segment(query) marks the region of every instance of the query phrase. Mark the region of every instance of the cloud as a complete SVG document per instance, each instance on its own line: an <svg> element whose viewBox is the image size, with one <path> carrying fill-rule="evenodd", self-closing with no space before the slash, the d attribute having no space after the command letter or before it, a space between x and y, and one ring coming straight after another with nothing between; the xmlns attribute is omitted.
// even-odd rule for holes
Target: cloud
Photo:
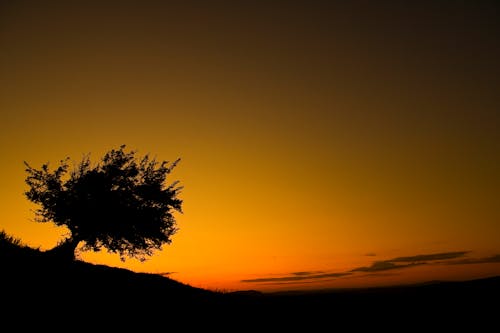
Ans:
<svg viewBox="0 0 500 333"><path fill-rule="evenodd" d="M350 276L354 277L353 273L360 272L379 274L382 272L407 268L423 265L428 265L441 263L452 264L498 263L500 263L500 254L484 258L452 260L463 257L471 251L456 251L454 252L446 252L426 254L420 254L412 256L398 257L392 259L380 261L374 261L370 266L358 267L348 271L332 273L326 273L323 271L301 271L293 272L287 275L278 277L266 277L240 280L241 282L248 283L278 284L295 283L309 283L317 280L326 279L338 278L346 276ZM377 256L373 253L369 253L365 256Z"/></svg>
<svg viewBox="0 0 500 333"><path fill-rule="evenodd" d="M462 257L469 252L467 251L458 251L454 252L448 252L428 254L421 254L412 256L402 257L398 257L391 259L383 261L377 261L373 262L370 266L363 267L359 267L351 270L350 272L375 272L407 268L419 265L425 265L430 263L428 261L449 260Z"/></svg>
<svg viewBox="0 0 500 333"><path fill-rule="evenodd" d="M348 272L338 273L332 273L312 274L308 272L295 272L290 275L279 277L267 277L263 278L249 279L241 280L241 282L250 283L248 282L255 283L283 282L302 281L315 280L319 279L336 278L352 274ZM309 273L307 274L295 274L297 273Z"/></svg>
<svg viewBox="0 0 500 333"><path fill-rule="evenodd" d="M378 277L376 278L383 276L395 276L400 275L400 273L396 273L392 272L390 273L382 272L368 272L370 273L360 275L357 277L363 277L361 278L370 277Z"/></svg>
<svg viewBox="0 0 500 333"><path fill-rule="evenodd" d="M414 262L443 260L448 260L457 258L462 257L470 251L458 251L456 252L447 252L441 253L427 254L404 257L399 257L386 261L391 263L400 262Z"/></svg>
<svg viewBox="0 0 500 333"><path fill-rule="evenodd" d="M376 253L369 252L371 253L366 253L365 256L372 256L370 257L375 256L376 256Z"/></svg>
<svg viewBox="0 0 500 333"><path fill-rule="evenodd" d="M447 262L447 264L452 265L474 264L493 263L500 263L500 254L499 254L488 257L478 258L468 258L459 260L455 260Z"/></svg>
<svg viewBox="0 0 500 333"><path fill-rule="evenodd" d="M298 272L292 272L291 275L300 276L307 276L316 274L321 273L325 273L322 271L300 271Z"/></svg>
<svg viewBox="0 0 500 333"><path fill-rule="evenodd" d="M399 264L395 264L390 261L377 261L371 264L371 266L363 267L359 267L351 270L351 272L375 272L391 270L404 268L411 267L424 264L425 263L421 263Z"/></svg>

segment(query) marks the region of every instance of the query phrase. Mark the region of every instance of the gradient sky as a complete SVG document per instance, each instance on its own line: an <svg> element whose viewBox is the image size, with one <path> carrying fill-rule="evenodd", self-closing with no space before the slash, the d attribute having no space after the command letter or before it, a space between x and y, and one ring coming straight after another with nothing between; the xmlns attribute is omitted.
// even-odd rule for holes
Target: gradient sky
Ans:
<svg viewBox="0 0 500 333"><path fill-rule="evenodd" d="M179 231L172 239L172 243L143 263L104 253L82 253L83 260L145 272L164 273L175 279L199 287L222 290L373 286L441 279L466 279L500 274L500 21L497 1L354 1L345 6L323 1L97 1L4 1L0 6L0 198L0 228L34 247L49 249L65 236L65 230L33 221L33 207L22 194L26 190L23 160L38 168L44 162L56 163L67 156L77 162L88 152L95 161L106 151L125 143L128 148L169 161L182 158L170 178L183 186L184 213L176 215Z"/></svg>

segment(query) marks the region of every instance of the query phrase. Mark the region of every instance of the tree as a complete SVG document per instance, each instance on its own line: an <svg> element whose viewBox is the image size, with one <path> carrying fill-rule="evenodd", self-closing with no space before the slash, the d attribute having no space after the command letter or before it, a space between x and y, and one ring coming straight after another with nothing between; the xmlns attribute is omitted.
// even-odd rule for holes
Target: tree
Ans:
<svg viewBox="0 0 500 333"><path fill-rule="evenodd" d="M165 244L171 244L171 237L178 229L173 215L174 211L182 213L182 200L177 197L181 189L176 181L169 185L165 184L167 177L178 163L180 158L171 163L167 161L158 162L148 155L138 158L135 151L126 151L124 144L118 149L113 149L107 152L97 164L93 165L88 154L68 174L69 158L62 160L56 169L51 171L48 163L42 165L40 169L35 169L25 162L27 175L25 181L30 189L24 193L30 201L41 206L35 212L37 222L52 222L59 226L66 226L71 234L52 250L71 259L75 259L75 251L80 242L85 243L80 249L98 251L105 247L109 252L118 254L123 262L127 257L145 260Z"/></svg>

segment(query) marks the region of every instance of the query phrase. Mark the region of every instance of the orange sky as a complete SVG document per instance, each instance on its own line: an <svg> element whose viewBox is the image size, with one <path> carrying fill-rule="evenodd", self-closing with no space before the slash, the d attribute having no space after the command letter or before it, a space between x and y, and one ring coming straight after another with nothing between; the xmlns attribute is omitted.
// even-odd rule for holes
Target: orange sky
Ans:
<svg viewBox="0 0 500 333"><path fill-rule="evenodd" d="M0 189L0 228L34 247L51 248L64 236L64 230L33 222L32 206L23 195L26 188L23 160L35 166L69 157L77 161L87 152L97 160L105 151L123 144L141 154L149 153L162 160L182 159L170 178L181 182L184 214L176 216L180 230L164 250L143 263L132 260L121 263L117 257L103 253L82 253L83 260L149 272L171 272L170 277L196 286L221 290L367 286L444 279L462 279L500 274L500 212L499 63L500 56L498 6L492 2L421 4L366 5L356 2L342 6L322 2L266 1L260 5L235 2L182 2L136 1L98 2L14 1L0 4L0 144L2 185Z"/></svg>

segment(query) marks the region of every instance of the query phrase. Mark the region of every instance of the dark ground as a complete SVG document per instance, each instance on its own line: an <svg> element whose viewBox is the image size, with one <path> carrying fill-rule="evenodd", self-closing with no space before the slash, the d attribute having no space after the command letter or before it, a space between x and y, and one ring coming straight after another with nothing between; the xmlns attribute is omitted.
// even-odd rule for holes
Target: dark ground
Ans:
<svg viewBox="0 0 500 333"><path fill-rule="evenodd" d="M133 272L128 270L76 261L62 261L40 251L26 248L3 246L0 250L1 288L1 304L0 319L4 326L23 331L48 329L70 331L90 330L94 331L143 330L156 329L182 331L202 330L217 331L264 331L273 330L338 331L347 329L354 332L363 330L390 331L449 331L457 329L478 332L497 330L500 322L500 277L460 282L435 282L421 285L364 289L328 290L307 292L273 293L245 292L230 293L216 292L192 287L159 275Z"/></svg>

